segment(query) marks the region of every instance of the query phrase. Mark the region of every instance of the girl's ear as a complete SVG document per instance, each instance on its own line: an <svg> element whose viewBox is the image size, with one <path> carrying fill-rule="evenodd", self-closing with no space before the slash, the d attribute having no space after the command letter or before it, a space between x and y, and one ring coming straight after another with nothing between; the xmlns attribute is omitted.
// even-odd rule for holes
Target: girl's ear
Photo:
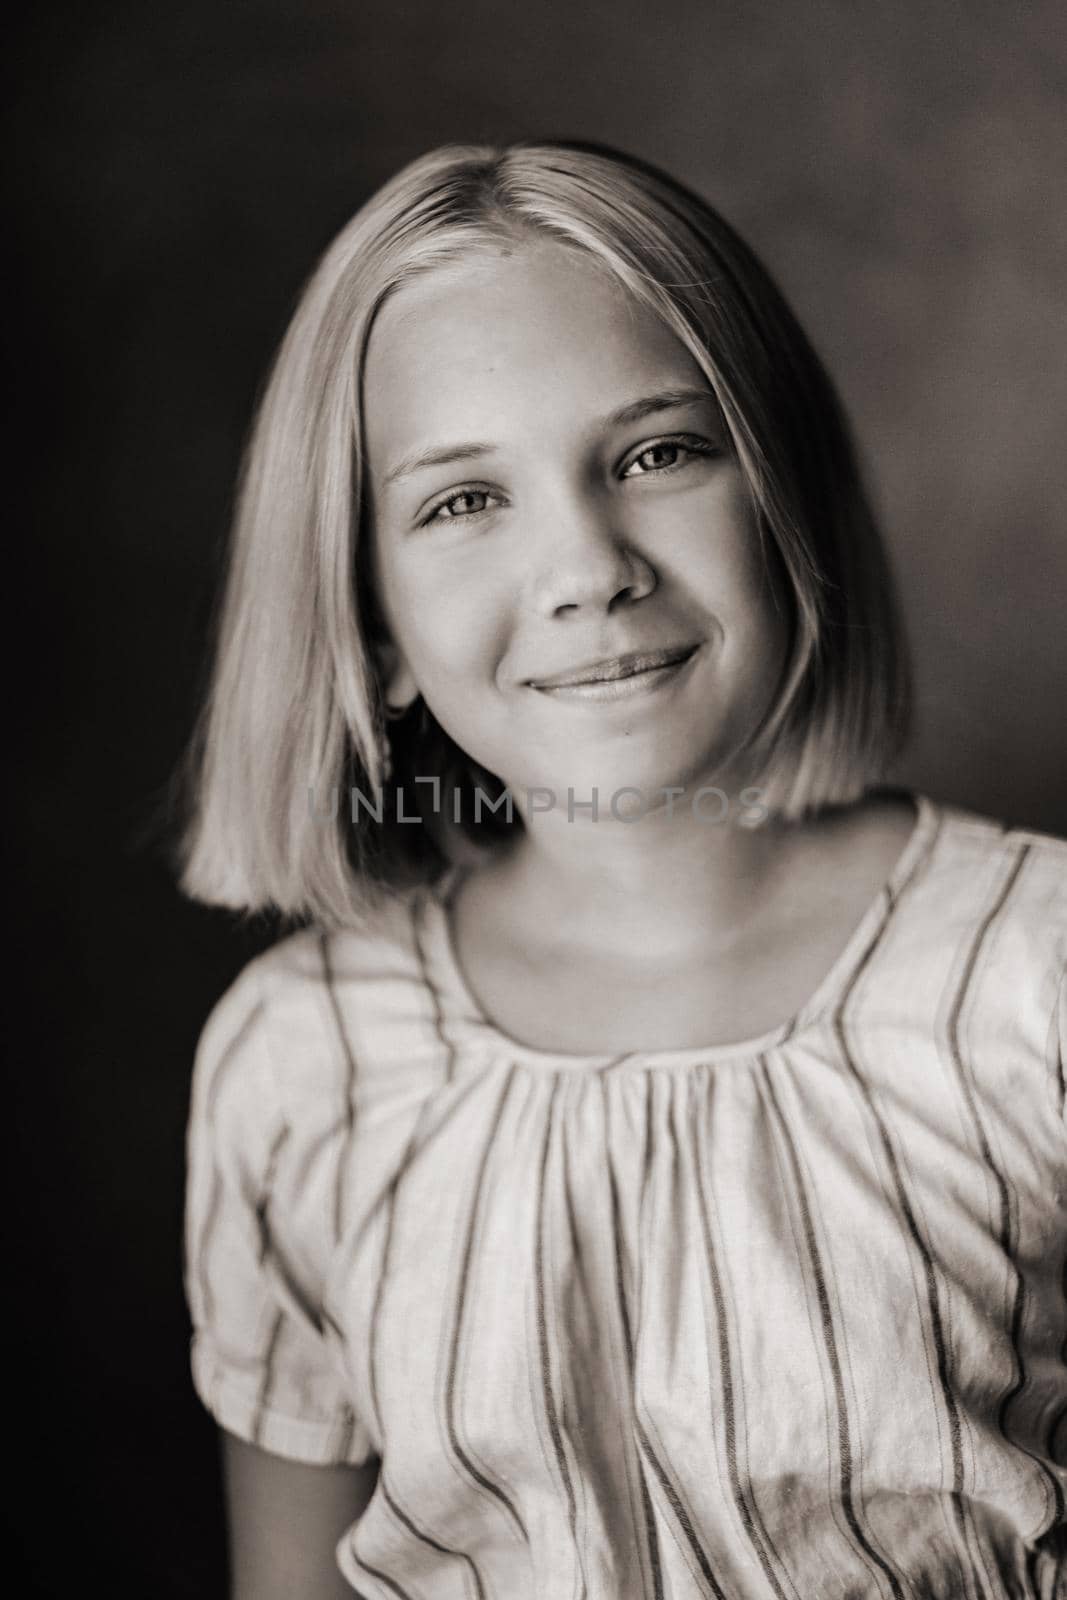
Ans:
<svg viewBox="0 0 1067 1600"><path fill-rule="evenodd" d="M379 639L374 647L386 711L400 714L407 710L418 696L419 691L404 655L390 639Z"/></svg>
<svg viewBox="0 0 1067 1600"><path fill-rule="evenodd" d="M400 716L413 703L419 692L403 654L393 641L373 584L366 584L363 596L365 615L363 626L364 637L373 662L386 710Z"/></svg>

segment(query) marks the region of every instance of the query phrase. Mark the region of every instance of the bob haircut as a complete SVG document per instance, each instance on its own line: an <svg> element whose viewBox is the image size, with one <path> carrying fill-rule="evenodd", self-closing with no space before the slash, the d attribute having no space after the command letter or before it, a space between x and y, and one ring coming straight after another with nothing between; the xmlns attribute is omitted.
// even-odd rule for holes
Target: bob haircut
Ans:
<svg viewBox="0 0 1067 1600"><path fill-rule="evenodd" d="M376 646L386 637L370 579L361 415L362 372L368 336L381 304L413 277L480 252L547 235L595 258L636 300L656 312L696 359L717 399L753 503L765 560L778 558L790 607L791 647L775 702L748 747L769 816L790 820L858 799L883 777L909 730L910 678L890 574L845 418L831 381L774 282L746 244L706 202L651 165L598 144L526 140L503 147L449 144L413 161L370 198L328 248L302 296L265 388L246 453L210 687L183 769L187 814L179 849L182 889L206 903L343 926L406 885L432 880L455 858L490 849L523 822L498 810L472 818L474 788L499 800L505 786L456 746L419 698L407 716L386 724ZM432 811L423 785L397 793L414 774L441 781Z"/></svg>

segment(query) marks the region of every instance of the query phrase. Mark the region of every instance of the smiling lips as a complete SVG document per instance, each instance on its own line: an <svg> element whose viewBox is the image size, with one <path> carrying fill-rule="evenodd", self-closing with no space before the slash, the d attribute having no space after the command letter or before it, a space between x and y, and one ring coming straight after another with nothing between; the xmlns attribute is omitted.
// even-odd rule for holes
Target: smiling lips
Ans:
<svg viewBox="0 0 1067 1600"><path fill-rule="evenodd" d="M577 667L553 676L530 680L530 686L539 690L611 682L631 677L682 662L694 653L696 646L686 645L652 651L634 652Z"/></svg>

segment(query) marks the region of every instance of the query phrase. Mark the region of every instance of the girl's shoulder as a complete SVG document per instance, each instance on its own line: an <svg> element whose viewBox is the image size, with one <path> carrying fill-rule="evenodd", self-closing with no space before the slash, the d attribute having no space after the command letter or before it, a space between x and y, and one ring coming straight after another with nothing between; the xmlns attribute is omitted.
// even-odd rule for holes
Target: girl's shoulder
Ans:
<svg viewBox="0 0 1067 1600"><path fill-rule="evenodd" d="M1028 931L1035 946L1067 951L1067 839L936 799L916 790L884 788L877 796L893 806L880 814L873 805L866 816L857 808L852 820L871 824L845 837L843 858L826 860L823 876L845 875L855 867L861 876L872 852L884 859L887 843L895 855L881 895L886 930L918 947L933 942L943 947L1011 926ZM912 811L911 833L900 833L901 801L910 800Z"/></svg>
<svg viewBox="0 0 1067 1600"><path fill-rule="evenodd" d="M1067 839L951 805L923 799L919 807L925 826L922 846L902 882L895 885L894 912L887 925L890 947L883 969L895 982L922 987L927 974L940 973L947 983L945 992L965 1000L974 1015L1002 1016L1025 1029L1027 1017L1042 1037L1063 1003L1067 954Z"/></svg>
<svg viewBox="0 0 1067 1600"><path fill-rule="evenodd" d="M958 906L963 916L986 916L996 912L1032 921L1035 928L1054 937L1067 937L1067 838L991 817L959 806L925 800L930 822L929 861L925 875L927 900Z"/></svg>
<svg viewBox="0 0 1067 1600"><path fill-rule="evenodd" d="M320 1093L350 1095L357 1080L364 1095L391 1071L409 1079L411 1069L440 1051L434 1027L434 1001L420 938L426 886L394 892L350 927L332 931L312 925L286 935L246 964L213 1007L201 1032L195 1071L202 1090L223 1071L230 1080L245 1079L246 1093L288 1108L295 1098Z"/></svg>

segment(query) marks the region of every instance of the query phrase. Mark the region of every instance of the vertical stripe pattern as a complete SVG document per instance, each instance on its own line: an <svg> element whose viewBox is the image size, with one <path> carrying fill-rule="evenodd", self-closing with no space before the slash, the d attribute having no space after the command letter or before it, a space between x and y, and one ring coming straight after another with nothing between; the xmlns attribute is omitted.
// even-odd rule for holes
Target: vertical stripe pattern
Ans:
<svg viewBox="0 0 1067 1600"><path fill-rule="evenodd" d="M381 1464L371 1503L336 1546L338 1568L363 1600L801 1600L832 1593L870 1600L1052 1600L1067 1552L1067 1135L1063 1089L1067 844L919 799L916 830L807 1004L754 1038L702 1048L564 1055L515 1039L482 1012L454 946L449 906L458 876L393 898L356 930L294 933L246 969L209 1018L198 1049L190 1106L184 1263L196 1390L224 1428L290 1460Z"/></svg>

